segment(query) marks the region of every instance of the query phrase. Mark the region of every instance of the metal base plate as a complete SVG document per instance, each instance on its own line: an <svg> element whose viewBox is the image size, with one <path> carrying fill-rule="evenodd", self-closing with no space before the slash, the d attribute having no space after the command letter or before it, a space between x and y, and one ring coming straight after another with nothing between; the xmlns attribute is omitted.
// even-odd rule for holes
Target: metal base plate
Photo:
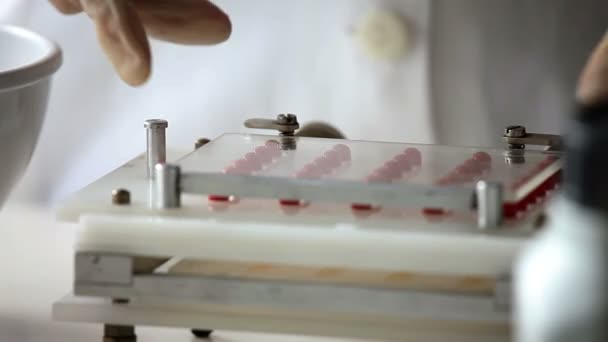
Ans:
<svg viewBox="0 0 608 342"><path fill-rule="evenodd" d="M109 300L78 297L67 295L53 305L53 316L54 320L87 323L114 324L126 325L145 326L178 327L182 328L203 327L211 329L241 331L344 337L379 340L413 341L422 342L455 341L470 342L478 341L491 342L505 342L510 341L509 327L505 324L497 324L487 325L467 323L411 320L393 321L355 321L347 317L301 316L291 315L287 313L232 312L218 309L210 310L202 306L180 304L167 302L135 301L128 304L112 304Z"/></svg>

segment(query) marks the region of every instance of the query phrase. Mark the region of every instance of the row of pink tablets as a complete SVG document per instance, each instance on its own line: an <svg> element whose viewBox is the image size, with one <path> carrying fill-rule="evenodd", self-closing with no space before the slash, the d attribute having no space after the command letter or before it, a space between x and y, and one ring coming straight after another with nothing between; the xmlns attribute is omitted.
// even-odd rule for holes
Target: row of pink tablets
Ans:
<svg viewBox="0 0 608 342"><path fill-rule="evenodd" d="M422 158L420 151L414 148L408 148L391 159L387 161L381 166L372 171L365 179L365 181L371 183L382 182L389 183L402 177L404 174L409 172L416 167L421 166ZM372 204L364 204L356 203L351 205L351 209L359 211L368 211L373 209Z"/></svg>
<svg viewBox="0 0 608 342"><path fill-rule="evenodd" d="M295 178L306 179L318 179L324 176L331 174L344 164L351 161L351 152L349 147L343 144L337 144L312 161L304 166L295 173ZM300 200L294 199L280 199L279 204L286 206L298 206L302 204Z"/></svg>
<svg viewBox="0 0 608 342"><path fill-rule="evenodd" d="M487 152L477 152L470 158L466 160L437 181L437 185L444 186L449 185L453 185L471 181L480 176L491 169L492 158Z"/></svg>
<svg viewBox="0 0 608 342"><path fill-rule="evenodd" d="M447 186L460 184L472 181L491 169L492 158L487 152L478 152L457 166L435 183L440 186ZM425 208L422 212L426 215L441 215L447 212L441 208Z"/></svg>
<svg viewBox="0 0 608 342"><path fill-rule="evenodd" d="M241 158L235 161L223 170L225 174L240 175L249 175L259 171L271 164L282 155L280 144L275 141L269 140L264 145L256 147L253 151L247 153ZM221 202L229 201L229 196L221 195L211 195L207 197L210 201Z"/></svg>

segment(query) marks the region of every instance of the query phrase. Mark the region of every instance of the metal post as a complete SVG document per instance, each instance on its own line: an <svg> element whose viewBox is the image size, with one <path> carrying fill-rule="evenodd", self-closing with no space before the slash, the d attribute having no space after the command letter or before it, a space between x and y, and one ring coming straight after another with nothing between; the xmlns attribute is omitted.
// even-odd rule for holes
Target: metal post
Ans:
<svg viewBox="0 0 608 342"><path fill-rule="evenodd" d="M181 174L181 170L179 166L171 164L157 164L155 167L154 192L154 207L158 209L164 209L177 208L181 206L181 186L180 182Z"/></svg>
<svg viewBox="0 0 608 342"><path fill-rule="evenodd" d="M482 229L498 228L502 223L503 217L503 191L502 184L484 181L479 181L476 185L476 193L478 216L478 227Z"/></svg>
<svg viewBox="0 0 608 342"><path fill-rule="evenodd" d="M166 129L168 126L168 121L157 119L152 119L150 120L146 120L144 126L146 128L147 142L147 162L148 178L154 179L155 174L155 167L157 164L166 162Z"/></svg>

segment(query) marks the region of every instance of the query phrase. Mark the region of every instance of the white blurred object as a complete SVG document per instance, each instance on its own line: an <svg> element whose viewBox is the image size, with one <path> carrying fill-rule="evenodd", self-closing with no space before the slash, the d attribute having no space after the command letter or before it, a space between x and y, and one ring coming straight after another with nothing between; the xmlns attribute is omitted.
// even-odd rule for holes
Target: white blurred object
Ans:
<svg viewBox="0 0 608 342"><path fill-rule="evenodd" d="M40 35L24 29L13 26L0 26L0 83L0 151L3 161L3 165L0 169L0 207L16 182L22 177L33 153L45 115L52 74L61 66L61 51L58 46Z"/></svg>
<svg viewBox="0 0 608 342"><path fill-rule="evenodd" d="M515 290L518 295L516 304L518 328L517 342L530 342L605 341L607 334L605 322L608 299L606 292L608 274L606 270L606 259L608 248L608 216L562 197L553 207L550 213L550 222L545 231L524 252L515 272L517 281Z"/></svg>
<svg viewBox="0 0 608 342"><path fill-rule="evenodd" d="M395 61L405 56L410 48L410 39L407 24L397 13L385 11L374 10L367 14L362 20L355 30L355 33L363 50L372 58L380 60L384 60Z"/></svg>

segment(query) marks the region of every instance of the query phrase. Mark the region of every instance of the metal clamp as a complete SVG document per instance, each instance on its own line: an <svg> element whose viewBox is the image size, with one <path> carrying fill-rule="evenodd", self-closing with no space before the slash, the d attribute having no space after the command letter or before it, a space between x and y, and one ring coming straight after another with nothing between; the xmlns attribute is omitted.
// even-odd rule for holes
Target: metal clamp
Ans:
<svg viewBox="0 0 608 342"><path fill-rule="evenodd" d="M279 114L275 120L256 118L246 120L244 124L247 128L258 129L266 129L275 130L279 132L281 148L283 150L295 150L297 146L295 136L295 131L300 128L296 115L292 114Z"/></svg>
<svg viewBox="0 0 608 342"><path fill-rule="evenodd" d="M263 129L274 130L278 131L282 135L293 136L296 130L299 129L299 124L296 115L292 114L279 114L276 119L269 119L255 118L246 120L244 124L246 128L257 129Z"/></svg>
<svg viewBox="0 0 608 342"><path fill-rule="evenodd" d="M527 133L525 127L517 125L518 126L509 126L505 128L505 133L503 137L504 140L507 144L509 149L524 149L526 145L546 146L548 150L558 151L562 149L563 143L562 137L560 135L556 135L533 133Z"/></svg>

